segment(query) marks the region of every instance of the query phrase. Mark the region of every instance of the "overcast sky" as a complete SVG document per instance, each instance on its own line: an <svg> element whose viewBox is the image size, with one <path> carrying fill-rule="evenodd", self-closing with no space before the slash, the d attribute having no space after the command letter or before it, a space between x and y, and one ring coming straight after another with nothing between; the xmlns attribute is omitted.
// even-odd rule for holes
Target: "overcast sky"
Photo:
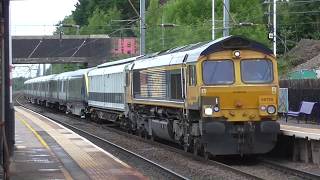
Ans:
<svg viewBox="0 0 320 180"><path fill-rule="evenodd" d="M77 0L15 0L11 2L11 29L12 35L51 35L55 29L54 25L56 24L66 16L71 14L72 10L76 9L75 8L75 4L79 1Z"/></svg>

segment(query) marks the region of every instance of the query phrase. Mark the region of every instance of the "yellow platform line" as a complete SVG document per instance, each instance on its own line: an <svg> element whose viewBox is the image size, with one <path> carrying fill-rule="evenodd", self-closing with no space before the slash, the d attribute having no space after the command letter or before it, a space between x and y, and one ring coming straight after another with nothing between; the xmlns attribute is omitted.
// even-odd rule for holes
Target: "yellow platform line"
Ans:
<svg viewBox="0 0 320 180"><path fill-rule="evenodd" d="M31 130L31 131L36 137L43 146L47 149L49 149L49 146L48 145L44 140L31 126L28 122L24 120L19 118L20 121L30 130Z"/></svg>

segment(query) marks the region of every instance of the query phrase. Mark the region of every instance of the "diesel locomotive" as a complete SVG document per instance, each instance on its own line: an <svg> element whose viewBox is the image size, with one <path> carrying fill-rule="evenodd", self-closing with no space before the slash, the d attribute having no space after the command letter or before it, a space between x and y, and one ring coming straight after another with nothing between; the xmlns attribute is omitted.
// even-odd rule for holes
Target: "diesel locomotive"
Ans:
<svg viewBox="0 0 320 180"><path fill-rule="evenodd" d="M81 71L81 76L76 83L72 83L73 77L66 77L62 78L58 75L36 78L25 82L26 89L25 94L30 101L47 105L53 104L63 110L97 121L112 121L124 128L145 137L165 139L179 144L187 151L206 156L210 155L257 154L267 153L275 146L280 128L277 118L278 90L278 80L277 63L272 51L260 43L238 36L228 36L209 42L193 44L156 53L103 64L91 69ZM73 88L69 95L78 96L74 104L75 98L65 97L64 101L59 100L59 93L69 92L68 88ZM45 96L46 92L39 95L39 91L47 91L48 96L53 91L57 94L54 98ZM63 79L67 86L54 85L54 82L59 83Z"/></svg>

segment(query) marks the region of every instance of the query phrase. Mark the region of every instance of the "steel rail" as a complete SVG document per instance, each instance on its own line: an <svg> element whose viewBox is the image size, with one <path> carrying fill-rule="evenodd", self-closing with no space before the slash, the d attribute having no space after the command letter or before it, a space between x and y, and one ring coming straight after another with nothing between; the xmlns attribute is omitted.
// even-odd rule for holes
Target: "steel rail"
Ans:
<svg viewBox="0 0 320 180"><path fill-rule="evenodd" d="M286 172L286 173L301 177L301 178L313 180L318 180L320 179L320 175L309 172L304 171L290 167L283 165L280 164L267 159L259 158L258 160L262 163L271 168L273 168L282 171Z"/></svg>
<svg viewBox="0 0 320 180"><path fill-rule="evenodd" d="M194 155L195 154L190 153L172 146L161 143L138 136L137 135L129 134L125 132L112 127L106 126L103 127L103 128L108 130L119 134L125 136L129 138L133 138L133 139L154 145L155 145L168 150L174 152L201 162L204 163L218 167L219 167L228 171L232 171L233 172L249 179L263 180L264 179L257 176L251 174L236 168L220 162L213 160L208 160L203 157Z"/></svg>
<svg viewBox="0 0 320 180"><path fill-rule="evenodd" d="M107 140L97 136L89 132L83 130L79 128L66 123L62 122L58 120L53 119L45 115L39 113L26 107L23 105L18 101L17 102L18 104L25 109L44 118L46 118L58 123L62 125L79 134L81 134L88 137L93 140L97 140L115 148L118 150L122 151L124 153L135 157L163 171L164 172L168 173L171 177L174 177L174 179L178 179L189 180L189 178L183 176L163 166L144 157L129 150L111 142Z"/></svg>

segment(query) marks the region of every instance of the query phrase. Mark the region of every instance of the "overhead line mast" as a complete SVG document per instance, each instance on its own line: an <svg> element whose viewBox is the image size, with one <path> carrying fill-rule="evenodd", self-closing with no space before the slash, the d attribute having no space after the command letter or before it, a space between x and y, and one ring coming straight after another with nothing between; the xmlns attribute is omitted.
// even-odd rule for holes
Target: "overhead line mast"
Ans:
<svg viewBox="0 0 320 180"><path fill-rule="evenodd" d="M215 0L212 0L212 40L215 40Z"/></svg>
<svg viewBox="0 0 320 180"><path fill-rule="evenodd" d="M146 30L145 23L145 0L140 0L140 55L144 55L145 53L145 28Z"/></svg>
<svg viewBox="0 0 320 180"><path fill-rule="evenodd" d="M277 54L277 36L276 29L277 31L276 24L276 1L278 0L273 0L273 49L275 57Z"/></svg>
<svg viewBox="0 0 320 180"><path fill-rule="evenodd" d="M229 36L229 15L230 5L229 0L222 0L224 1L223 4L223 37Z"/></svg>

